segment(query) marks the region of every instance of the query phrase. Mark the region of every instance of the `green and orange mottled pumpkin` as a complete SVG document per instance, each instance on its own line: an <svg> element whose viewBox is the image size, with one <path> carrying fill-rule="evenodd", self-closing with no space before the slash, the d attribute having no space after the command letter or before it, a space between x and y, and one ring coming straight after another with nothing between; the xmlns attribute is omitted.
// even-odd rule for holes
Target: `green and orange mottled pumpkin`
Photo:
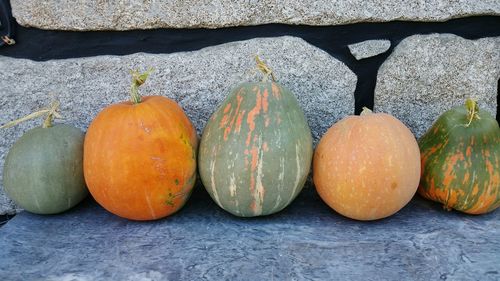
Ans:
<svg viewBox="0 0 500 281"><path fill-rule="evenodd" d="M210 119L206 126L201 140L199 154L199 172L205 188L216 203L225 210L237 216L249 217L273 214L285 208L299 193L303 187L310 169L312 154L312 139L310 129L294 95L278 83L272 82L260 82L256 83L245 83L236 87Z"/></svg>
<svg viewBox="0 0 500 281"><path fill-rule="evenodd" d="M464 106L458 106L442 114L433 125L419 141L421 153L422 174L418 193L428 199L442 203L446 209L454 209L471 214L480 214L493 211L500 206L500 129L496 120L487 111L479 111L476 102L469 99Z"/></svg>

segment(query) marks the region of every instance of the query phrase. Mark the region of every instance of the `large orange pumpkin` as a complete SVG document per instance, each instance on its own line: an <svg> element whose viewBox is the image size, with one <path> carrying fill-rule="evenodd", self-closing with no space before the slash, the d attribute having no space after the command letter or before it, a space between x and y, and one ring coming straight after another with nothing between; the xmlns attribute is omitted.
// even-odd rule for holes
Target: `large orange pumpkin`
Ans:
<svg viewBox="0 0 500 281"><path fill-rule="evenodd" d="M179 210L186 202L194 185L196 172L196 151L198 142L195 129L181 108L173 101L165 97L159 96L140 97L137 92L137 87L146 81L147 74L140 75L135 72L132 89L132 100L109 106L99 113L89 126L84 145L84 176L90 192L97 202L110 212L122 217L135 220L150 220L162 218Z"/></svg>
<svg viewBox="0 0 500 281"><path fill-rule="evenodd" d="M347 217L359 220L371 220L380 219L394 214L408 203L417 191L420 175L420 157L418 145L413 135L405 125L391 115L383 113L373 113L366 108L360 116L348 116L331 127L321 140L315 152L313 164L313 177L316 188L320 196L328 205L339 213Z"/></svg>

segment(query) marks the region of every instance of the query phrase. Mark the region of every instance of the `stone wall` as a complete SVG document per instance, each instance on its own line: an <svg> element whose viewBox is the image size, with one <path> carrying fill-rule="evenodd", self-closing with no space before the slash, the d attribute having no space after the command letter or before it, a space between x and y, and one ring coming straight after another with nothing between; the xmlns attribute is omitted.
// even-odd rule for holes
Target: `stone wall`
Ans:
<svg viewBox="0 0 500 281"><path fill-rule="evenodd" d="M461 17L477 15L498 15L500 11L500 3L496 0L430 0L412 1L390 0L321 0L304 2L300 0L200 0L195 1L129 0L125 1L63 0L49 0L45 1L31 0L12 0L13 14L21 25L47 29L76 30L120 30L162 28L193 28L197 27L216 28L231 26L256 25L271 23L317 25L332 25L362 22L383 22L397 20L420 21L441 21Z"/></svg>
<svg viewBox="0 0 500 281"><path fill-rule="evenodd" d="M400 41L377 38L337 47L351 53L352 57L334 56L298 37L286 36L236 41L188 52L149 54L139 52L124 56L112 55L39 61L13 57L0 53L0 104L1 108L0 125L46 106L54 97L61 101L64 122L71 123L85 130L97 113L108 104L128 99L129 70L135 68L145 69L151 66L156 69L141 91L145 94L158 94L172 98L182 106L200 134L208 118L231 89L241 82L259 80L260 76L255 69L253 58L258 53L275 72L278 80L295 94L305 112L312 130L315 143L334 122L354 112L359 99L355 94L363 82L347 65L357 60L361 65L387 57L378 70L373 102L375 111L391 113L405 123L417 137L421 136L439 114L453 106L460 104L469 96L478 100L479 106L493 114L497 114L498 81L500 77L500 30L495 36L474 40L465 39L456 35L441 33L412 35ZM438 21L471 15L494 15L500 18L500 1L444 1L432 0L415 2L387 1L382 4L377 1L319 1L306 5L298 1L201 1L195 5L190 1L51 1L11 0L13 14L21 25L54 30L123 30L173 27L177 28L238 26L274 23L325 25L395 20ZM0 167L9 148L26 130L38 124L40 120L26 122L16 127L0 131ZM0 215L18 211L14 205L4 194L0 184ZM475 30L477 39L481 37L481 30ZM67 46L53 46L62 49Z"/></svg>

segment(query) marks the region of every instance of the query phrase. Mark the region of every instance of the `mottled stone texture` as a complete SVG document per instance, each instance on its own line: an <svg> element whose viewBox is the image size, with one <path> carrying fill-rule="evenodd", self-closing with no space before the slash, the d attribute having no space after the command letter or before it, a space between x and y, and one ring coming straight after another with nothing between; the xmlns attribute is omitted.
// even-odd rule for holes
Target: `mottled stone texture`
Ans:
<svg viewBox="0 0 500 281"><path fill-rule="evenodd" d="M125 56L106 56L38 62L22 59L0 57L0 68L9 70L0 72L0 105L2 109L0 125L46 106L52 98L50 92L61 101L61 113L66 118L65 122L74 124L85 130L95 115L107 105L129 99L130 69L154 67L155 71L140 91L144 94L154 94L167 96L177 101L191 119L200 135L207 120L233 87L242 82L251 81L258 81L262 78L255 66L254 56L258 54L274 70L277 80L294 93L305 112L316 143L330 126L344 116L354 112L354 94L357 78L343 63L333 58L323 51L307 43L301 39L290 37L280 37L247 40L206 48L198 51L169 54L136 54ZM7 150L26 130L42 122L38 120L24 123L16 127L0 131L0 168L3 164ZM1 204L0 214L12 212L12 205ZM0 200L3 193L0 188Z"/></svg>
<svg viewBox="0 0 500 281"><path fill-rule="evenodd" d="M497 86L500 75L500 37L469 40L450 34L434 34L430 35L416 35L406 38L396 47L391 55L381 66L378 73L375 95L374 107L376 112L387 112L402 120L412 131L417 137L421 136L443 112L455 106L463 104L466 98L471 97L477 100L480 108L488 111L495 116L497 105Z"/></svg>
<svg viewBox="0 0 500 281"><path fill-rule="evenodd" d="M347 45L352 55L358 60L375 56L381 54L385 52L390 48L391 44L390 40L369 40L361 42L355 44Z"/></svg>
<svg viewBox="0 0 500 281"><path fill-rule="evenodd" d="M240 1L226 0L168 1L152 0L104 1L82 0L50 0L46 1L30 0L11 0L13 13L20 25L48 29L75 30L120 30L162 28L168 27L179 28L190 28L201 27L216 28L229 26L256 25L270 23L302 24L309 25L332 25L359 22L382 22L396 20L425 21L442 21L453 18L477 15L500 15L500 2L496 0L432 0L408 1L392 0L388 1L368 0L323 0L308 2L297 0L261 0Z"/></svg>
<svg viewBox="0 0 500 281"><path fill-rule="evenodd" d="M498 280L500 276L500 211L480 216L472 216L443 210L441 206L417 197L410 204L395 215L386 219L372 222L360 222L347 219L334 212L323 203L311 187L307 188L287 209L273 216L250 219L237 218L217 207L201 186L197 186L193 196L182 210L171 217L155 222L132 222L110 214L90 200L64 214L56 216L40 216L22 212L0 229L0 280L262 280L365 280L369 281L392 280Z"/></svg>

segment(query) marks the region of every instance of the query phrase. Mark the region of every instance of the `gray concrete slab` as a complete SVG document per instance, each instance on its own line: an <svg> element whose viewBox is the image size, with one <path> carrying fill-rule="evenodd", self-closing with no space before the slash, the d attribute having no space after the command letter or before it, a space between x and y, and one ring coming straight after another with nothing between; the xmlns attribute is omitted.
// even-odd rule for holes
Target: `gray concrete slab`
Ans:
<svg viewBox="0 0 500 281"><path fill-rule="evenodd" d="M401 211L388 219L372 222L358 222L343 217L328 208L320 199L312 187L307 187L292 205L278 214L260 218L246 219L234 217L216 206L201 186L197 186L193 197L180 212L171 217L153 222L135 222L119 218L107 212L90 199L63 215L41 216L22 212L0 229L0 280L388 280L500 280L500 210L480 217L445 211L439 205L417 197Z"/></svg>

